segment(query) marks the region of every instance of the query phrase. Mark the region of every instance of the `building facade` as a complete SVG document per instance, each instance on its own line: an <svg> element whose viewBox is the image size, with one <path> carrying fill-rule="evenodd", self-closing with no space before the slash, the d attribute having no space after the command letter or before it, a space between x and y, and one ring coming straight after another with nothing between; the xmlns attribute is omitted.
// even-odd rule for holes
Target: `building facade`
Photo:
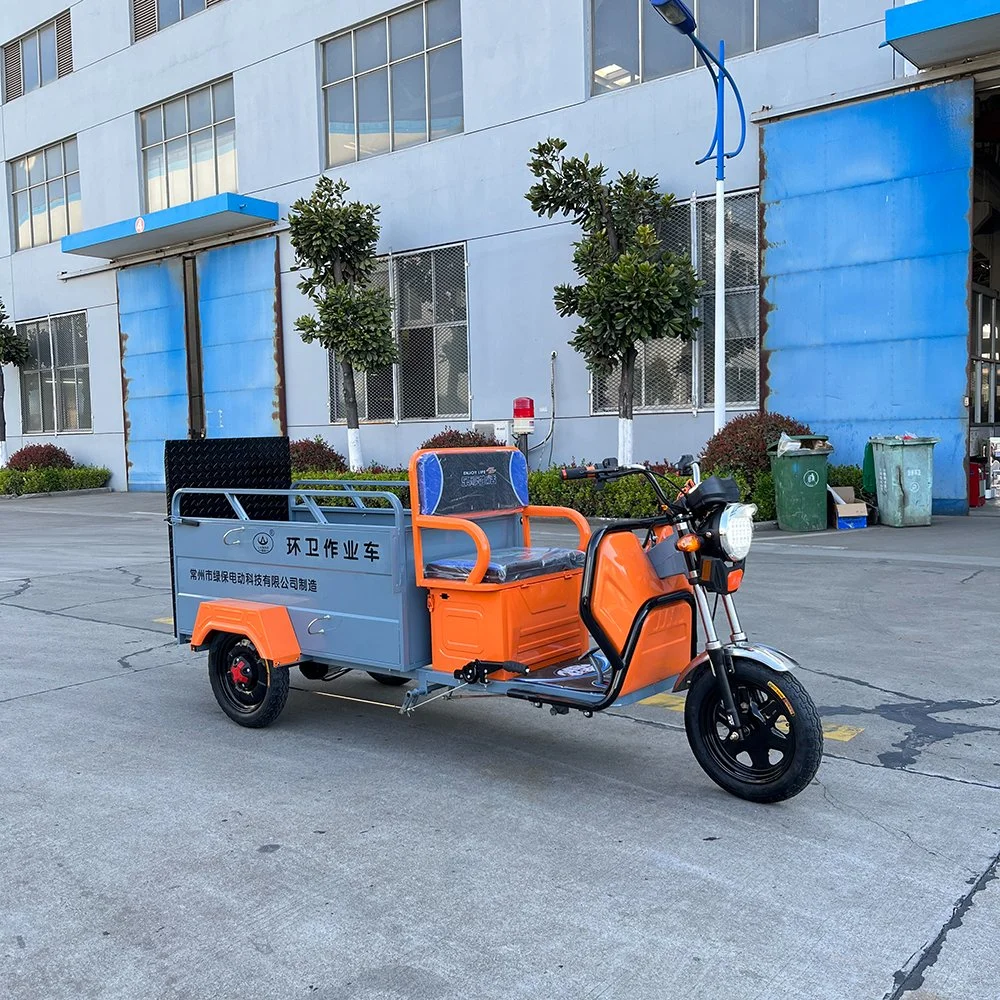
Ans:
<svg viewBox="0 0 1000 1000"><path fill-rule="evenodd" d="M321 435L346 453L337 369L319 346L302 343L293 322L305 310L284 219L323 171L346 179L355 197L382 205L381 278L393 292L400 364L358 380L367 459L400 464L420 442L441 428L508 422L514 396L534 396L538 419L533 464L613 455L617 441L614 378L594 380L567 343L574 325L553 310L552 286L572 278L572 224L533 216L527 201L529 149L542 138L557 136L611 168L655 174L679 200L668 241L691 254L707 284L699 309L707 332L713 328L714 170L695 164L709 146L714 112L711 84L687 40L669 30L643 0L509 0L422 0L390 6L382 0L83 0L0 1L4 72L0 158L5 165L0 214L0 297L34 352L29 369L8 373L6 407L10 446L54 440L83 462L110 466L115 489L163 487L162 444L167 437L289 434L293 439ZM842 460L859 461L863 434L897 431L948 433L943 497L960 505L971 424L985 415L962 397L983 370L969 352L968 281L963 280L962 367L947 355L924 352L899 378L925 372L921 386L877 383L869 352L834 352L836 344L892 341L855 308L855 338L844 337L835 314L854 301L839 265L877 263L851 251L851 201L805 197L865 188L883 165L852 139L850 117L831 130L828 114L923 92L922 76L886 41L886 0L698 0L700 35L710 45L725 33L731 67L754 118L746 151L729 165L727 216L727 401L732 414L766 405L844 437ZM712 431L711 336L692 345L660 343L642 355L636 396L635 457L656 460L700 449ZM911 134L897 134L893 157L919 131L921 116L973 115L976 84L971 76L930 109L913 96ZM855 274L857 287L883 286L862 305L882 316L912 293L876 271ZM945 408L927 378L944 366L961 389ZM906 204L913 238L938 191L928 188ZM834 165L865 160L873 177L838 178ZM973 259L954 220L951 263ZM873 120L863 140L875 144L896 106ZM872 233L854 226L854 237L870 244L883 225L873 202ZM987 276L974 309L995 309ZM965 169L962 152L925 170ZM986 376L989 393L997 392L992 340Z"/></svg>

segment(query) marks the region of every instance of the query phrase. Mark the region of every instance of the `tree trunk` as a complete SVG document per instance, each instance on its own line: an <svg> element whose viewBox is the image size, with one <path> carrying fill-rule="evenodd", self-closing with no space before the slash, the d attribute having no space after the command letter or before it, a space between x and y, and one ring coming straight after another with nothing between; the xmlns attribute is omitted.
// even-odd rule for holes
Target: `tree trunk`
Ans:
<svg viewBox="0 0 1000 1000"><path fill-rule="evenodd" d="M620 465L633 465L633 397L637 351L633 348L629 348L622 361L619 397L618 452L617 458Z"/></svg>
<svg viewBox="0 0 1000 1000"><path fill-rule="evenodd" d="M349 467L352 472L361 471L364 467L359 426L359 417L353 366L345 360L341 360L342 386L343 398L348 431L348 457Z"/></svg>

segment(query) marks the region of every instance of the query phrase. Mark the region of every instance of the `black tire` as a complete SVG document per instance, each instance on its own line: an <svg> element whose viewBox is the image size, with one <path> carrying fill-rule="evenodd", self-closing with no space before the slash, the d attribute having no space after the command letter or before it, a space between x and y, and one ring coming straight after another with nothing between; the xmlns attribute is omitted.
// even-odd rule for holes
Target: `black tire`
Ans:
<svg viewBox="0 0 1000 1000"><path fill-rule="evenodd" d="M290 683L288 668L271 668L249 640L240 636L221 634L214 639L209 648L209 673L212 690L221 708L234 722L249 728L263 728L274 722L283 710L287 701Z"/></svg>
<svg viewBox="0 0 1000 1000"><path fill-rule="evenodd" d="M375 680L381 684L391 687L398 687L407 684L411 678L395 675L368 671L369 675Z"/></svg>
<svg viewBox="0 0 1000 1000"><path fill-rule="evenodd" d="M698 762L713 781L732 794L749 801L764 803L783 801L796 795L809 785L818 770L823 750L822 723L813 701L797 679L789 673L777 673L754 661L736 658L729 678L743 726L741 740L734 741L715 677L709 669L701 670L690 687L685 703L685 725L690 746Z"/></svg>

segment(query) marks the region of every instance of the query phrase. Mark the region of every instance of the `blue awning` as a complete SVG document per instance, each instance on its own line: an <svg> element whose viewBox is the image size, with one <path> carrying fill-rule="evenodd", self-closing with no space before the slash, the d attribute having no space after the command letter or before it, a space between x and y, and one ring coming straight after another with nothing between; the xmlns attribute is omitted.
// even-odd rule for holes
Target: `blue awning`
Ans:
<svg viewBox="0 0 1000 1000"><path fill-rule="evenodd" d="M219 195L63 237L60 245L64 253L113 260L233 233L279 221L279 207L274 203L230 193Z"/></svg>
<svg viewBox="0 0 1000 1000"><path fill-rule="evenodd" d="M886 11L886 42L918 68L945 65L1000 51L1000 0L964 0L960 3L953 0L918 0Z"/></svg>

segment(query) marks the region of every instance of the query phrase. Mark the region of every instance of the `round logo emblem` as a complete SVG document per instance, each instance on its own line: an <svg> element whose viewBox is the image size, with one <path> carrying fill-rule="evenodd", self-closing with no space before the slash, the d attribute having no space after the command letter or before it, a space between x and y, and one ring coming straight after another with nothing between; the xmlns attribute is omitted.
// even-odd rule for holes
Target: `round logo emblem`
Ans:
<svg viewBox="0 0 1000 1000"><path fill-rule="evenodd" d="M808 470L803 477L803 482L807 487L814 488L819 484L820 478L819 474L813 470Z"/></svg>
<svg viewBox="0 0 1000 1000"><path fill-rule="evenodd" d="M260 554L267 554L272 551L274 544L272 536L264 532L260 532L253 538L253 546Z"/></svg>
<svg viewBox="0 0 1000 1000"><path fill-rule="evenodd" d="M134 229L137 234L142 234L145 230L146 226L143 217L136 218Z"/></svg>

